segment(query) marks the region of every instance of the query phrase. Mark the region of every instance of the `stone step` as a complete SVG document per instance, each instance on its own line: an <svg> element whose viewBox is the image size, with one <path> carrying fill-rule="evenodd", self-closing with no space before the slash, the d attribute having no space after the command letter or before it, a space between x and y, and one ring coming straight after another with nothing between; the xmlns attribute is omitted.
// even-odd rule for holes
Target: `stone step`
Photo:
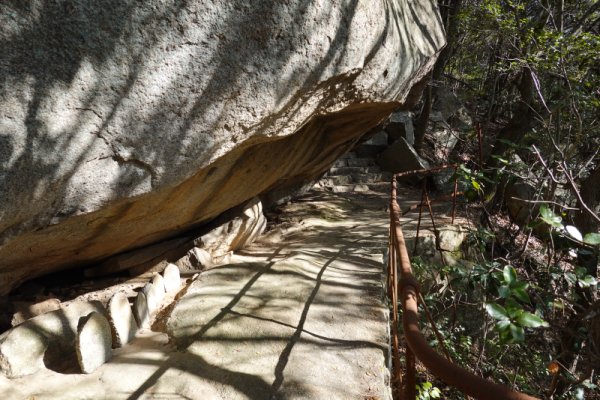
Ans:
<svg viewBox="0 0 600 400"><path fill-rule="evenodd" d="M386 145L370 144L362 144L355 147L353 151L359 158L364 157L369 157L373 158L385 150L387 146Z"/></svg>
<svg viewBox="0 0 600 400"><path fill-rule="evenodd" d="M329 187L341 185L353 184L352 177L348 175L335 175L333 176L329 176L325 178L323 178L320 182L320 186L325 187Z"/></svg>
<svg viewBox="0 0 600 400"><path fill-rule="evenodd" d="M332 164L332 168L343 168L348 166L347 164L347 160L345 159L338 159Z"/></svg>
<svg viewBox="0 0 600 400"><path fill-rule="evenodd" d="M392 174L385 172L379 172L377 173L356 173L345 175L330 175L324 178L320 182L320 186L325 187L329 187L342 185L359 184L366 184L383 182L387 183L391 178Z"/></svg>
<svg viewBox="0 0 600 400"><path fill-rule="evenodd" d="M356 152L355 154L354 151L352 151L347 153L346 153L339 157L340 160L344 160L357 158Z"/></svg>
<svg viewBox="0 0 600 400"><path fill-rule="evenodd" d="M372 166L364 167L333 167L328 171L328 175L351 175L367 173L381 173L382 171L380 167L376 165Z"/></svg>
<svg viewBox="0 0 600 400"><path fill-rule="evenodd" d="M352 167L366 167L373 166L377 165L375 161L375 160L368 158L356 158L352 159L345 159L347 166Z"/></svg>
<svg viewBox="0 0 600 400"><path fill-rule="evenodd" d="M382 146L387 147L388 143L388 135L386 131L382 130L381 130L374 135L365 142L364 144L371 145L378 145Z"/></svg>
<svg viewBox="0 0 600 400"><path fill-rule="evenodd" d="M391 186L389 182L377 182L375 183L368 183L367 185L371 191L381 193L389 193L391 189Z"/></svg>
<svg viewBox="0 0 600 400"><path fill-rule="evenodd" d="M337 185L332 187L331 190L335 193L342 193L357 192L361 192L368 191L369 187L366 185L362 184L356 185L351 184L349 185Z"/></svg>
<svg viewBox="0 0 600 400"><path fill-rule="evenodd" d="M387 181L392 178L390 173L383 173L371 173L359 174L351 175L352 181L354 183L375 183L385 181Z"/></svg>

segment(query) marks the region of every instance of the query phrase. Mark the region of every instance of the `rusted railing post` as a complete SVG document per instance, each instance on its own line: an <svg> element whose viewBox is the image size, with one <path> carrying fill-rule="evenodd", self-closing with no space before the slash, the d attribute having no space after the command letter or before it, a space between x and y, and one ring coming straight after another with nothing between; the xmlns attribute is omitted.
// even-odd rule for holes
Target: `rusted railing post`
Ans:
<svg viewBox="0 0 600 400"><path fill-rule="evenodd" d="M395 232L390 229L389 238L389 251L388 256L389 262L388 275L389 289L391 293L392 309L392 314L393 368L392 383L394 399L404 400L402 392L402 368L400 356L400 348L398 328L399 328L398 313L398 280L397 257L397 247L395 244ZM393 213L390 211L390 219L393 218ZM395 182L395 176L391 179ZM393 224L392 219L389 224Z"/></svg>
<svg viewBox="0 0 600 400"><path fill-rule="evenodd" d="M443 252L440 246L439 245L439 232L437 229L435 222L432 208L428 193L426 186L425 185L424 190L426 204L428 208L429 214L431 219L432 227L434 233L435 239L435 244L436 248L440 254L441 261L442 265L446 266L446 261L445 261Z"/></svg>
<svg viewBox="0 0 600 400"><path fill-rule="evenodd" d="M483 162L483 147L482 128L481 123L478 122L476 125L477 135L478 135L479 157L479 168L482 170L484 167Z"/></svg>
<svg viewBox="0 0 600 400"><path fill-rule="evenodd" d="M419 204L419 214L417 224L414 247L413 250L413 254L416 254L417 250L418 242L419 238L420 228L422 218L423 202L424 204L426 185L426 181L423 181L423 186L421 200Z"/></svg>
<svg viewBox="0 0 600 400"><path fill-rule="evenodd" d="M452 216L452 225L454 225L455 219L456 206L457 196L458 182L457 169L455 169L454 176L454 180L453 197Z"/></svg>

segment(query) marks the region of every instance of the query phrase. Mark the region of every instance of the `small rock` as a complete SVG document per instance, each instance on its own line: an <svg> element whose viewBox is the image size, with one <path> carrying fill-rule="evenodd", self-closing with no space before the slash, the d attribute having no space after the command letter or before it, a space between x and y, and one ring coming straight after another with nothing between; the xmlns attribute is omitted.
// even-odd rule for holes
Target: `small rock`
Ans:
<svg viewBox="0 0 600 400"><path fill-rule="evenodd" d="M191 250L190 251L191 255L197 262L200 265L204 268L208 268L212 266L213 266L213 261L212 257L210 253L204 249L197 247L195 247Z"/></svg>
<svg viewBox="0 0 600 400"><path fill-rule="evenodd" d="M164 284L166 292L169 293L179 290L181 284L180 279L180 274L179 269L176 265L172 264L168 264L163 272Z"/></svg>
<svg viewBox="0 0 600 400"><path fill-rule="evenodd" d="M451 252L460 251L462 245L467 235L467 230L459 225L446 225L438 227L438 235L439 247L441 250Z"/></svg>
<svg viewBox="0 0 600 400"><path fill-rule="evenodd" d="M112 338L110 326L108 321L101 313L93 312L81 319L78 329L76 341L76 350L78 360L82 373L91 373L111 358L112 350Z"/></svg>
<svg viewBox="0 0 600 400"><path fill-rule="evenodd" d="M118 292L109 300L108 309L109 318L113 332L113 345L116 347L121 347L133 339L138 328L137 324L130 306L128 298L122 293Z"/></svg>
<svg viewBox="0 0 600 400"><path fill-rule="evenodd" d="M143 292L139 292L135 300L133 308L133 312L138 325L140 328L145 327L148 325L150 315L149 314L148 306L146 296Z"/></svg>

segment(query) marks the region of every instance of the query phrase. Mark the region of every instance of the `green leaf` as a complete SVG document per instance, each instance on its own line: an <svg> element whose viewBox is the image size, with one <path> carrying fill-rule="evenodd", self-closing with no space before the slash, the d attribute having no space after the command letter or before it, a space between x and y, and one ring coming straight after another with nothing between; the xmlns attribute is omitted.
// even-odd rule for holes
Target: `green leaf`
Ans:
<svg viewBox="0 0 600 400"><path fill-rule="evenodd" d="M514 298L510 297L506 300L505 304L505 308L509 318L515 318L523 311L522 307Z"/></svg>
<svg viewBox="0 0 600 400"><path fill-rule="evenodd" d="M523 342L524 340L524 329L521 327L511 323L510 328L510 332L512 337L515 342Z"/></svg>
<svg viewBox="0 0 600 400"><path fill-rule="evenodd" d="M569 284L575 284L577 281L578 280L576 275L574 273L568 272L564 274L565 278Z"/></svg>
<svg viewBox="0 0 600 400"><path fill-rule="evenodd" d="M502 298L507 298L510 294L511 290L510 289L507 285L504 285L498 288L499 296Z"/></svg>
<svg viewBox="0 0 600 400"><path fill-rule="evenodd" d="M536 315L523 311L516 319L518 324L523 327L535 328L542 327L548 327L549 325L548 323Z"/></svg>
<svg viewBox="0 0 600 400"><path fill-rule="evenodd" d="M506 320L497 321L496 326L499 331L503 331L507 330L511 323L510 320L506 319Z"/></svg>
<svg viewBox="0 0 600 400"><path fill-rule="evenodd" d="M583 241L588 244L595 245L600 245L600 234L598 233L589 233L584 236Z"/></svg>
<svg viewBox="0 0 600 400"><path fill-rule="evenodd" d="M519 300L525 303L530 303L530 299L526 291L522 288L516 288L512 290L512 292L513 296L517 298Z"/></svg>
<svg viewBox="0 0 600 400"><path fill-rule="evenodd" d="M592 276L588 275L583 278L579 279L578 282L579 286L583 288L594 286L598 283L596 279Z"/></svg>
<svg viewBox="0 0 600 400"><path fill-rule="evenodd" d="M489 303L485 305L486 310L491 317L498 320L508 320L509 318L508 314L505 308L500 305L496 303Z"/></svg>
<svg viewBox="0 0 600 400"><path fill-rule="evenodd" d="M475 180L476 179L471 179L471 183L473 187L476 191L481 191L481 187L480 183Z"/></svg>
<svg viewBox="0 0 600 400"><path fill-rule="evenodd" d="M514 283L517 279L517 275L516 271L512 266L508 265L504 267L503 271L503 275L505 283L509 285L509 286Z"/></svg>
<svg viewBox="0 0 600 400"><path fill-rule="evenodd" d="M556 215L552 210L550 210L546 204L542 204L540 207L540 219L549 225L553 227L558 228L562 227L562 219L561 217Z"/></svg>
<svg viewBox="0 0 600 400"><path fill-rule="evenodd" d="M496 155L492 155L491 157L506 165L507 164L509 164L509 161L501 157Z"/></svg>

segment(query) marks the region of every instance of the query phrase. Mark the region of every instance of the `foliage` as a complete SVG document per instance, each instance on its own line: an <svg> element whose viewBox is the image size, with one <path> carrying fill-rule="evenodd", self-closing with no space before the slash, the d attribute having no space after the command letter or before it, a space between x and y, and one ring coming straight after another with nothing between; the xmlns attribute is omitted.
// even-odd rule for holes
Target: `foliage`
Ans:
<svg viewBox="0 0 600 400"><path fill-rule="evenodd" d="M437 399L441 398L441 394L440 388L435 387L431 382L427 381L417 385L417 400L426 400Z"/></svg>
<svg viewBox="0 0 600 400"><path fill-rule="evenodd" d="M600 347L592 322L599 318L598 259L600 252L599 197L600 172L600 2L592 0L442 0L443 18L457 17L457 29L447 29L452 56L442 62L443 73L434 74L435 87L450 87L466 105L476 125L473 132L446 161L458 164L457 174L471 210L478 214L470 219L483 222L470 235L468 243L477 253L475 259L454 265L428 265L420 260L412 260L419 278L428 290L424 297L449 352L455 361L470 367L479 373L533 394L557 399L600 398L596 371L598 360L592 351ZM504 188L513 181L526 183L536 190L533 198L524 199L531 211L529 219L520 225L497 223L503 219L502 199ZM484 159L481 163L476 137L479 127L483 133ZM552 374L546 367L551 361L562 366ZM440 346L438 337L431 332L430 343ZM432 381L447 395L447 388ZM457 13L447 12L452 6Z"/></svg>

